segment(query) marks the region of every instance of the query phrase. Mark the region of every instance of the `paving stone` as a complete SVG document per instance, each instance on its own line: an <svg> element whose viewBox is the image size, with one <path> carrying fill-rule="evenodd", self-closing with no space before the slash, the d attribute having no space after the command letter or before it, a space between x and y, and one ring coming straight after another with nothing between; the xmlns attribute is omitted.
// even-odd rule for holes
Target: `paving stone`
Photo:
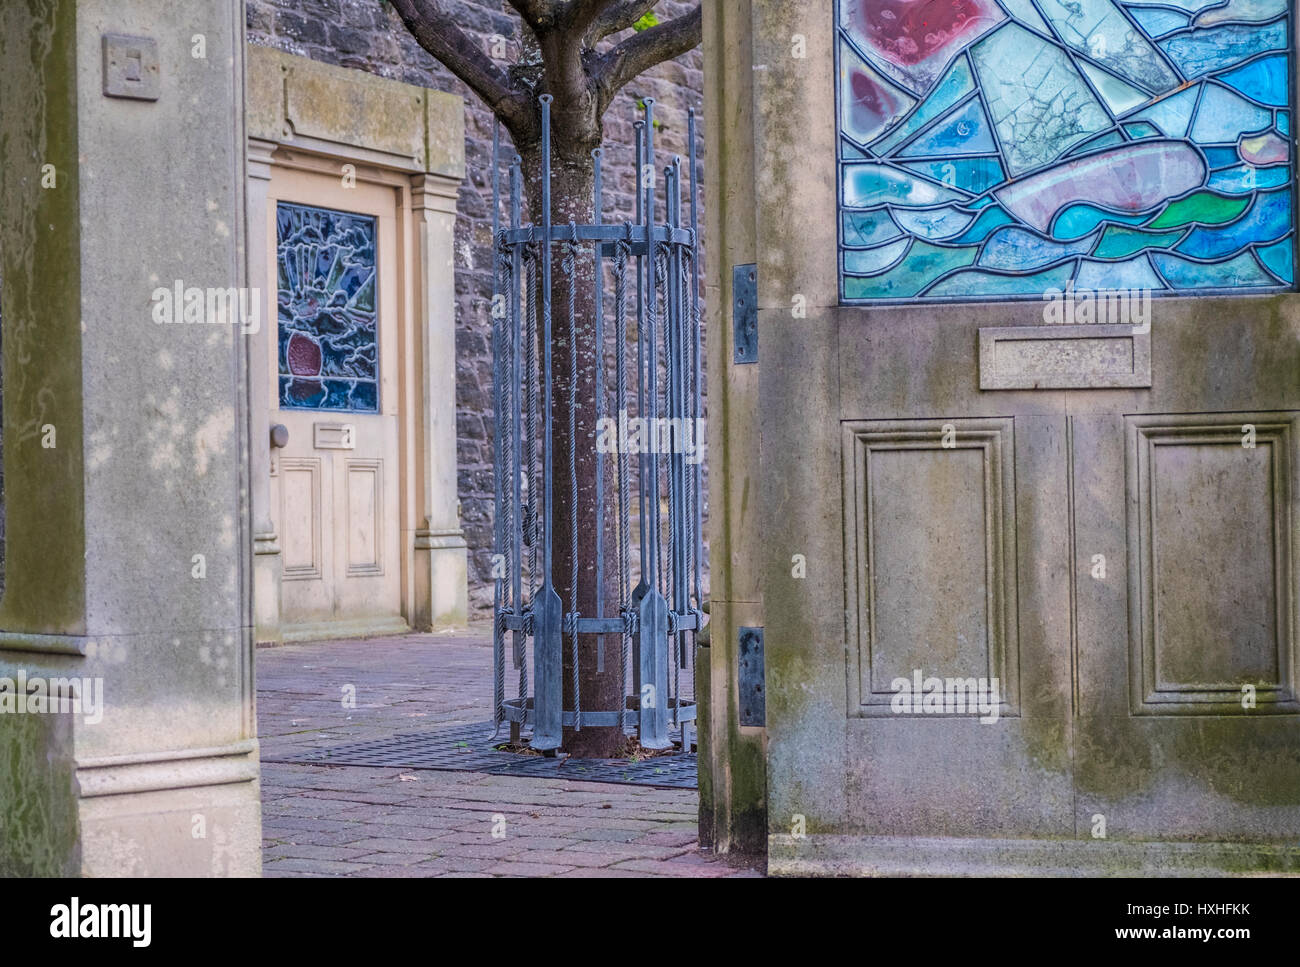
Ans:
<svg viewBox="0 0 1300 967"><path fill-rule="evenodd" d="M560 875L573 867L548 863L522 862L502 862L488 868L485 872L494 876L545 877Z"/></svg>
<svg viewBox="0 0 1300 967"><path fill-rule="evenodd" d="M535 876L587 877L708 876L753 877L759 870L730 866L696 850L697 795L693 790L614 785L568 778L504 776L468 772L282 763L268 760L312 749L430 730L439 724L460 725L488 720L492 706L490 633L478 628L468 634L295 644L258 651L259 720L263 753L265 876L434 877ZM341 710L336 699L338 682L356 684L360 709ZM492 840L491 834L498 815L506 816L506 840Z"/></svg>

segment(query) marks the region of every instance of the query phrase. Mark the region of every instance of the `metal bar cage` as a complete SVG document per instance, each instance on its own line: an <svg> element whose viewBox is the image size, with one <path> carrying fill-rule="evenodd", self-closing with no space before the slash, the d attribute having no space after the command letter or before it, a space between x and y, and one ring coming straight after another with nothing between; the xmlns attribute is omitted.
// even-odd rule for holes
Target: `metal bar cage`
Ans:
<svg viewBox="0 0 1300 967"><path fill-rule="evenodd" d="M688 119L689 179L685 181L680 156L656 173L654 100L646 98L636 130L637 183L635 221L603 223L601 149L594 150L594 224L551 224L550 94L540 97L542 122L541 225L522 223L520 156L508 163L508 205L503 205L499 124L493 142L493 233L496 261L492 310L492 341L495 421L494 696L496 727L509 721L513 738L531 724L531 748L554 754L567 727L612 726L634 729L643 748L671 748L670 728L680 727L686 751L696 703L682 698L681 682L691 682L695 634L703 623L701 320L699 283L697 131L694 109ZM571 600L561 601L553 579L555 473L565 473L576 491L575 402L579 363L576 337L553 354L551 284L558 251L560 272L574 281L579 259L589 259L594 269L593 319L577 320L572 296L566 309L569 332L594 326L597 425L614 428L612 448L597 441L595 615L578 614L577 527L571 527ZM618 635L619 667L606 669L604 641L597 650L597 673L620 675L623 708L583 709L580 686L578 635ZM552 437L556 367L568 374L568 453L554 453ZM572 708L563 707L563 649L567 641L571 656ZM618 611L605 614L607 564L616 570ZM506 638L518 679L517 695L506 699ZM658 174L662 175L664 221L655 222ZM614 499L605 493L606 459L613 459ZM604 546L607 521L618 538L611 555ZM605 338L606 307L613 307L613 340ZM529 640L534 649L531 695L527 659ZM683 192L690 223L683 224Z"/></svg>

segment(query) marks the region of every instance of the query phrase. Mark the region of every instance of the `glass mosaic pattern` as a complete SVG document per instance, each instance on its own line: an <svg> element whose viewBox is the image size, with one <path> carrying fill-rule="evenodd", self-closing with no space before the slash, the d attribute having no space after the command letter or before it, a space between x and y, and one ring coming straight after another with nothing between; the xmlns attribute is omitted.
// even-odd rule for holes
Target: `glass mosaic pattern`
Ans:
<svg viewBox="0 0 1300 967"><path fill-rule="evenodd" d="M378 413L378 361L376 295L376 221L373 217L281 202L277 208L278 320L279 407Z"/></svg>
<svg viewBox="0 0 1300 967"><path fill-rule="evenodd" d="M1039 297L1050 288L1125 288L1157 291L1278 289L1292 286L1294 263L1291 132L1290 0L1161 0L1147 4L1114 0L838 0L838 74L841 294L844 301Z"/></svg>

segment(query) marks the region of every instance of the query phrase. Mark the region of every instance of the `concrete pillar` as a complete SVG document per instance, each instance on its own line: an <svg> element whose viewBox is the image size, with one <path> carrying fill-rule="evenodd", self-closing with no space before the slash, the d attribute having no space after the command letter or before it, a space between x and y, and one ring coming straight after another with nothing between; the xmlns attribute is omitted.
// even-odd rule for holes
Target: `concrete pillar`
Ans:
<svg viewBox="0 0 1300 967"><path fill-rule="evenodd" d="M763 727L739 724L739 629L764 625L763 601L758 563L764 524L753 496L758 491L758 364L735 365L732 317L732 266L756 263L758 250L754 195L734 187L754 183L754 77L752 7L750 0L704 5L704 52L706 68L706 139L711 154L706 169L706 227L710 264L706 286L710 426L709 521L711 607L708 650L698 655L696 693L700 706L700 842L722 852L762 853L766 847L766 736Z"/></svg>
<svg viewBox="0 0 1300 967"><path fill-rule="evenodd" d="M273 340L264 335L248 339L249 374L250 484L253 548L253 597L255 641L261 643L281 643L281 587L282 555L272 507L271 462L279 457L270 444L270 387L266 374L270 372ZM249 137L247 153L247 210L250 214L247 229L249 286L263 293L262 306L272 303L266 295L279 281L269 277L267 260L252 253L266 253L274 242L269 235L266 214L275 142ZM277 326L277 319L265 319L262 324L269 329Z"/></svg>
<svg viewBox="0 0 1300 967"><path fill-rule="evenodd" d="M467 622L467 543L460 525L457 492L455 384L454 279L454 239L458 179L428 174L412 178L412 197L417 233L418 308L416 314L422 357L421 446L416 449L426 456L419 470L421 511L415 537L416 601L429 601L429 615L415 614L413 624L417 629L462 626Z"/></svg>
<svg viewBox="0 0 1300 967"><path fill-rule="evenodd" d="M3 278L4 456L7 491L7 585L0 609L0 875L257 875L260 871L260 817L252 657L247 448L248 384L240 317L207 292L245 287L244 244L243 3L236 0L180 5L134 0L15 0L0 7L0 274ZM51 714L46 689L77 697ZM204 296L168 305L176 286Z"/></svg>

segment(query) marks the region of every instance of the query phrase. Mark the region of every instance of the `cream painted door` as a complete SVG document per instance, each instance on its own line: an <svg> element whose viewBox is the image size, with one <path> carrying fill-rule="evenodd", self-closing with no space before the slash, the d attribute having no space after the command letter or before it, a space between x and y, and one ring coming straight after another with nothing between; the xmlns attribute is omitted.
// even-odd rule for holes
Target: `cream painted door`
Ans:
<svg viewBox="0 0 1300 967"><path fill-rule="evenodd" d="M282 552L281 619L286 637L311 637L402 630L399 531L398 252L394 190L360 182L346 189L339 178L279 169L273 175L268 215L276 248L271 252L276 324L266 328L274 343L271 372L273 407L271 422L288 428L288 444L272 453L273 497Z"/></svg>

